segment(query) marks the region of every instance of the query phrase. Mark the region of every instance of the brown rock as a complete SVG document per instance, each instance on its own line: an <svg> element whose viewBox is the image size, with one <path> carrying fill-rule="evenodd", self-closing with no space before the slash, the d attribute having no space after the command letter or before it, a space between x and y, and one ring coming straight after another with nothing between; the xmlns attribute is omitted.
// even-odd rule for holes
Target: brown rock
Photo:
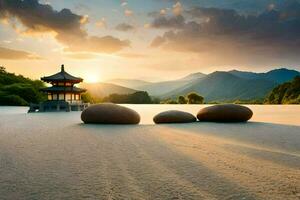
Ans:
<svg viewBox="0 0 300 200"><path fill-rule="evenodd" d="M103 124L137 124L140 122L140 118L139 114L135 111L129 108L114 104L106 103L102 103L104 104L99 104L90 106L84 110L81 114L81 119L84 123Z"/></svg>
<svg viewBox="0 0 300 200"><path fill-rule="evenodd" d="M253 113L249 108L244 106L232 104L224 104L222 105L216 105L207 107L202 109L198 112L197 117L200 121L223 122L245 122L249 120L252 117Z"/></svg>
<svg viewBox="0 0 300 200"><path fill-rule="evenodd" d="M153 120L156 124L165 123L184 123L195 122L196 120L196 118L191 114L186 112L174 110L169 110L171 111L167 111L157 114L153 119Z"/></svg>

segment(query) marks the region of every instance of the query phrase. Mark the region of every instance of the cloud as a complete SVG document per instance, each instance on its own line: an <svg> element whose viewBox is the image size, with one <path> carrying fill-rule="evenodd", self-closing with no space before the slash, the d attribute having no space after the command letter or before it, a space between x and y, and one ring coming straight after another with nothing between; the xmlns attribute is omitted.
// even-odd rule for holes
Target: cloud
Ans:
<svg viewBox="0 0 300 200"><path fill-rule="evenodd" d="M134 15L134 12L132 10L126 9L125 8L124 15L127 17L129 17Z"/></svg>
<svg viewBox="0 0 300 200"><path fill-rule="evenodd" d="M67 42L68 43L74 43L65 49L66 51L75 52L92 52L101 53L99 52L106 53L113 53L121 50L126 47L130 47L130 42L126 40L121 40L117 38L110 36L106 36L102 37L92 36L88 38L89 39L83 41L81 40L76 40L76 38L71 38L73 37L67 36L67 38L61 38L61 40L63 40ZM84 42L86 43L81 43Z"/></svg>
<svg viewBox="0 0 300 200"><path fill-rule="evenodd" d="M181 3L183 5L188 8L198 6L209 8L211 7L223 9L234 9L241 13L245 13L250 14L259 13L263 11L273 4L276 7L274 8L279 7L286 3L286 2L290 2L294 1L299 3L300 1L300 0L180 0ZM179 0L165 0L171 3L175 3L179 1ZM161 2L161 0L152 0L157 2Z"/></svg>
<svg viewBox="0 0 300 200"><path fill-rule="evenodd" d="M156 17L150 25L151 27L156 28L182 28L185 24L185 20L183 16L181 15L177 15L179 16L169 16L171 17L165 16L160 16Z"/></svg>
<svg viewBox="0 0 300 200"><path fill-rule="evenodd" d="M160 37L162 36L160 36L156 37L153 41L152 40L151 47L158 47L162 45L166 42L166 36ZM174 33L172 32L171 32L169 33Z"/></svg>
<svg viewBox="0 0 300 200"><path fill-rule="evenodd" d="M164 9L162 9L158 11L153 11L148 13L148 16L151 17L158 17L167 15L168 11L168 9L166 8Z"/></svg>
<svg viewBox="0 0 300 200"><path fill-rule="evenodd" d="M53 32L57 41L66 46L66 49L70 51L85 51L103 53L112 53L129 46L129 41L124 41L112 36L106 36L102 37L94 36L90 36L83 27L88 21L88 17L86 16L78 15L66 8L59 11L54 10L51 5L41 4L36 0L0 0L0 18L5 19L16 19L23 25L25 29L23 32L28 33L38 33Z"/></svg>
<svg viewBox="0 0 300 200"><path fill-rule="evenodd" d="M151 24L147 23L145 25L144 23L144 28L147 29L151 28Z"/></svg>
<svg viewBox="0 0 300 200"><path fill-rule="evenodd" d="M10 48L0 47L0 59L16 60L31 59L35 59L37 60L42 59L41 57L35 54L24 51L11 49Z"/></svg>
<svg viewBox="0 0 300 200"><path fill-rule="evenodd" d="M121 31L126 31L124 32L134 30L134 26L131 25L126 23L120 23L122 24L118 24L115 28L116 30Z"/></svg>
<svg viewBox="0 0 300 200"><path fill-rule="evenodd" d="M159 15L166 15L167 13L167 9L161 9L159 13L161 14Z"/></svg>
<svg viewBox="0 0 300 200"><path fill-rule="evenodd" d="M172 11L175 16L181 15L182 13L183 7L182 9L182 4L179 2L177 2L174 6L173 4L173 8Z"/></svg>
<svg viewBox="0 0 300 200"><path fill-rule="evenodd" d="M267 62L275 59L284 61L293 60L300 60L297 55L300 53L300 3L293 2L276 9L267 10L257 15L249 15L239 14L237 11L228 9L208 8L196 7L185 12L185 14L190 18L184 17L178 24L174 17L168 18L156 18L153 20L152 27L159 28L168 28L170 29L161 36L156 37L152 42L151 47L162 47L166 49L185 52L192 52L214 56L216 58L221 58L229 63L233 63L241 58L245 64L258 61Z"/></svg>
<svg viewBox="0 0 300 200"><path fill-rule="evenodd" d="M136 59L140 58L144 58L149 57L145 54L133 53L119 53L118 55L125 58Z"/></svg>
<svg viewBox="0 0 300 200"><path fill-rule="evenodd" d="M107 28L107 23L105 18L102 18L102 19L96 22L95 25L99 28Z"/></svg>
<svg viewBox="0 0 300 200"><path fill-rule="evenodd" d="M97 55L89 53L85 53L81 52L82 53L66 53L65 56L72 59L79 60L86 60L93 59L97 57Z"/></svg>
<svg viewBox="0 0 300 200"><path fill-rule="evenodd" d="M125 1L124 0L121 4L122 7L123 5L123 7L128 5L129 4Z"/></svg>

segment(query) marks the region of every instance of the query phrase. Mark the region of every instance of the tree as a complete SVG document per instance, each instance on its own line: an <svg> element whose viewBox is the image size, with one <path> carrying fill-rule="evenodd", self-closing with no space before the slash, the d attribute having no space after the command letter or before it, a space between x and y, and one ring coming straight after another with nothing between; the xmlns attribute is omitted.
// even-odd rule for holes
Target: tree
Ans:
<svg viewBox="0 0 300 200"><path fill-rule="evenodd" d="M152 100L152 104L160 104L161 101L160 98L156 97L153 97Z"/></svg>
<svg viewBox="0 0 300 200"><path fill-rule="evenodd" d="M14 73L10 73L6 71L4 67L0 66L0 104L3 105L27 105L30 103L38 103L42 101L46 100L47 96L39 90L44 87L44 83L38 80L32 80L28 78L26 78L20 75L15 75Z"/></svg>
<svg viewBox="0 0 300 200"><path fill-rule="evenodd" d="M187 96L188 102L190 104L203 104L204 100L204 98L196 93L195 92L191 92L193 93L189 93Z"/></svg>
<svg viewBox="0 0 300 200"><path fill-rule="evenodd" d="M177 101L169 98L170 99L166 99L160 102L162 104L177 104Z"/></svg>
<svg viewBox="0 0 300 200"><path fill-rule="evenodd" d="M0 105L13 106L27 106L28 104L28 102L24 100L24 99L17 95L10 95L2 94L2 92L0 92Z"/></svg>
<svg viewBox="0 0 300 200"><path fill-rule="evenodd" d="M292 81L284 83L280 85L279 85L272 90L270 94L266 97L265 102L267 104L299 104L300 102L300 76L296 76Z"/></svg>
<svg viewBox="0 0 300 200"><path fill-rule="evenodd" d="M6 70L4 66L0 66L0 73L6 73Z"/></svg>
<svg viewBox="0 0 300 200"><path fill-rule="evenodd" d="M130 95L128 95L129 103L142 104L150 104L152 103L152 99L151 98L148 94L147 92L143 91L139 91L137 92L136 92Z"/></svg>
<svg viewBox="0 0 300 200"><path fill-rule="evenodd" d="M120 103L124 103L141 104L151 104L152 102L151 98L148 94L148 93L143 91L139 91L132 94L112 94L107 97L106 97L102 100L105 102Z"/></svg>
<svg viewBox="0 0 300 200"><path fill-rule="evenodd" d="M177 101L179 105L180 104L187 104L187 101L185 97L181 95L182 96L179 96Z"/></svg>
<svg viewBox="0 0 300 200"><path fill-rule="evenodd" d="M95 103L93 98L90 93L86 92L82 94L81 97L82 101L85 103Z"/></svg>

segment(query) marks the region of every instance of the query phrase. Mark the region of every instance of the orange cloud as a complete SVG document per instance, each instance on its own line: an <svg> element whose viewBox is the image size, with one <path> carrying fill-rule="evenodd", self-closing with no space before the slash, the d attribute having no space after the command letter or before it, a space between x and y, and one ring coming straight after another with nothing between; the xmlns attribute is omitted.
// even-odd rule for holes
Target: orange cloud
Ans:
<svg viewBox="0 0 300 200"><path fill-rule="evenodd" d="M183 10L182 5L180 2L177 2L174 6L173 4L173 8L172 11L175 16L181 15Z"/></svg>
<svg viewBox="0 0 300 200"><path fill-rule="evenodd" d="M121 31L130 31L135 29L134 26L131 25L126 23L120 23L122 24L118 24L115 28L116 30Z"/></svg>
<svg viewBox="0 0 300 200"><path fill-rule="evenodd" d="M132 10L127 9L124 11L124 15L128 17L132 16L134 13Z"/></svg>
<svg viewBox="0 0 300 200"><path fill-rule="evenodd" d="M31 33L55 32L57 41L65 45L68 51L76 50L77 51L83 51L103 53L112 53L114 52L130 46L130 42L126 40L121 40L112 36L106 36L102 37L94 36L90 36L82 26L88 22L88 16L83 16L75 14L70 9L63 9L59 11L54 10L51 5L41 4L36 0L16 0L12 1L8 0L2 0L0 8L0 19L15 18L26 28L25 33Z"/></svg>
<svg viewBox="0 0 300 200"><path fill-rule="evenodd" d="M0 47L0 59L16 60L29 59L33 59L38 60L42 59L41 57L35 54L24 51L11 49L10 48Z"/></svg>
<svg viewBox="0 0 300 200"><path fill-rule="evenodd" d="M64 55L66 56L66 57L77 60L86 60L93 59L97 57L97 55L89 53L68 53Z"/></svg>

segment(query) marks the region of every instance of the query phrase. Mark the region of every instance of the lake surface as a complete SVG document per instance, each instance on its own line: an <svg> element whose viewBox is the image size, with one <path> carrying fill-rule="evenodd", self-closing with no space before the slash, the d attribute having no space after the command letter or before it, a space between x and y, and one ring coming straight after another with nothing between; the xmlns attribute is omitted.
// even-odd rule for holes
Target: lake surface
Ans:
<svg viewBox="0 0 300 200"><path fill-rule="evenodd" d="M300 111L300 105L245 105L253 110L254 114L251 121L260 122L264 122L284 124L295 125L300 125L300 119L299 115ZM180 110L192 113L192 114L196 115L199 110L204 107L209 105L133 105L127 104L129 105L122 105L131 108L137 111L141 116L141 124L153 124L152 118L157 114L163 111L170 110ZM0 115L23 114L27 113L29 107L14 107L0 106ZM61 115L70 117L71 116L80 119L80 112L69 112L65 113L63 112L61 113L34 113L32 114L45 115Z"/></svg>

